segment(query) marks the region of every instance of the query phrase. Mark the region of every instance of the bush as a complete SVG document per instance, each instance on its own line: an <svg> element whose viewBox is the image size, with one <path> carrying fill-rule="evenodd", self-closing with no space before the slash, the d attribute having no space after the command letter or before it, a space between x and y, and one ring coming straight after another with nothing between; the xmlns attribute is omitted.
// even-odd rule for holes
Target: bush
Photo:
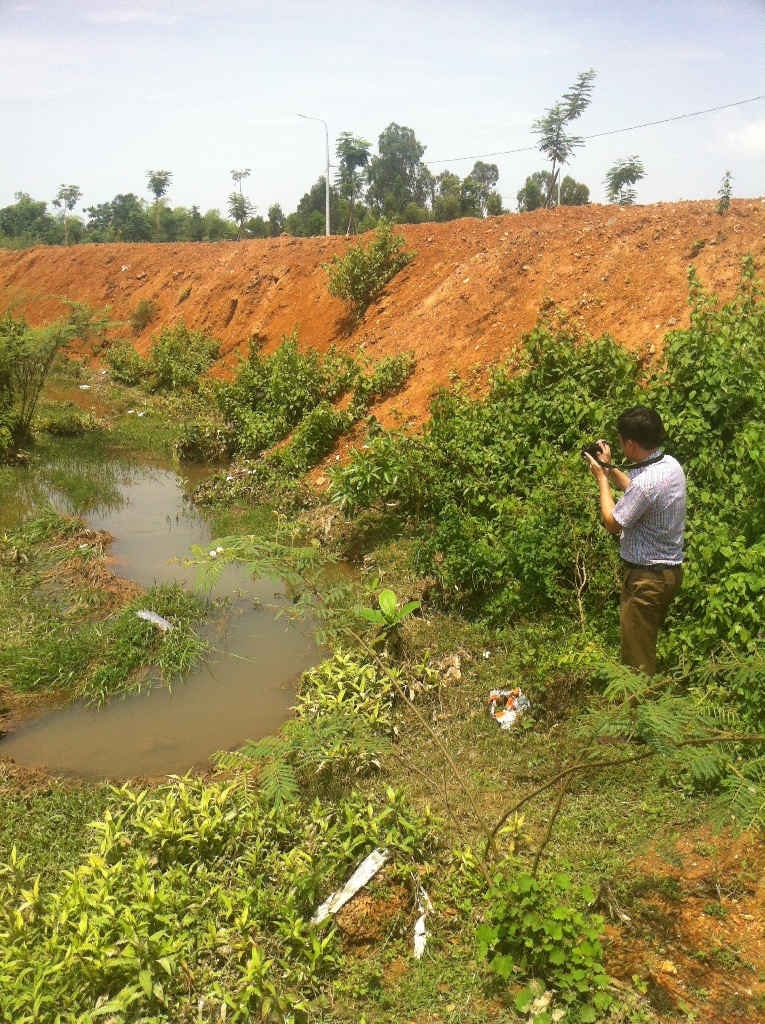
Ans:
<svg viewBox="0 0 765 1024"><path fill-rule="evenodd" d="M80 436L88 430L93 430L96 424L92 415L84 412L71 402L57 404L47 409L40 423L41 429L55 436L68 437Z"/></svg>
<svg viewBox="0 0 765 1024"><path fill-rule="evenodd" d="M134 334L137 336L141 334L149 324L156 320L158 313L158 307L156 303L150 300L142 299L138 303L135 309L129 318L129 323Z"/></svg>
<svg viewBox="0 0 765 1024"><path fill-rule="evenodd" d="M414 258L415 253L404 251L405 240L402 236L394 234L390 224L384 222L376 229L374 239L366 250L359 245L350 247L343 257L333 256L329 264L323 265L328 277L328 287L330 294L347 302L353 323L359 321L369 305L378 298L387 283Z"/></svg>
<svg viewBox="0 0 765 1024"><path fill-rule="evenodd" d="M131 387L139 384L146 377L147 371L146 361L140 356L128 340L119 340L112 344L108 350L105 359L110 371L113 380Z"/></svg>
<svg viewBox="0 0 765 1024"><path fill-rule="evenodd" d="M528 1013L536 995L547 989L553 990L555 1001L565 1005L565 1021L592 1022L602 1019L613 999L608 991L609 980L603 966L603 951L599 940L603 930L604 919L587 911L585 906L594 902L594 894L587 886L575 892L567 875L538 879L523 872L506 877L499 876L489 894L488 923L480 926L477 933L479 954L488 958L490 970L504 983L519 982L526 984L515 996L515 1007L522 1013ZM555 1019L551 1004L549 1013L545 1010L533 1014L537 1024Z"/></svg>
<svg viewBox="0 0 765 1024"><path fill-rule="evenodd" d="M151 375L151 385L153 390L168 390L175 391L197 387L200 375L209 368L217 357L219 352L219 346L217 341L203 332L190 330L182 320L173 326L162 328L148 355L148 368Z"/></svg>

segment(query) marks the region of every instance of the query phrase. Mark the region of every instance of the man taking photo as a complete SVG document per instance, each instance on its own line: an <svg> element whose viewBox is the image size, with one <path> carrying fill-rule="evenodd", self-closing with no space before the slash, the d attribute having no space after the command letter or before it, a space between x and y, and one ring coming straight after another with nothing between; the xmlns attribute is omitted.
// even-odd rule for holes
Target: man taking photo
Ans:
<svg viewBox="0 0 765 1024"><path fill-rule="evenodd" d="M585 450L583 454L598 485L601 514L606 530L620 538L620 554L624 564L624 578L620 602L621 658L623 663L652 676L656 670L656 640L670 604L681 584L686 503L686 484L682 467L673 457L663 452L664 428L660 417L653 409L637 406L622 412L617 421L619 443L630 464L623 470L611 465L611 449L606 441L596 443L596 457ZM615 502L611 489L612 485L625 493Z"/></svg>

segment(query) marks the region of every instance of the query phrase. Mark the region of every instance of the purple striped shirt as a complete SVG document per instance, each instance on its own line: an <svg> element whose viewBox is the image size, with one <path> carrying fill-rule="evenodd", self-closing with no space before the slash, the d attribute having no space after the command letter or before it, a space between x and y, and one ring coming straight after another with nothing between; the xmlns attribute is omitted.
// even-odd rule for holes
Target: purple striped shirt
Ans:
<svg viewBox="0 0 765 1024"><path fill-rule="evenodd" d="M640 565L666 564L675 565L682 563L686 504L686 484L682 467L672 456L664 454L660 461L627 471L631 481L613 509L613 518L621 526L620 543L620 555L625 561Z"/></svg>

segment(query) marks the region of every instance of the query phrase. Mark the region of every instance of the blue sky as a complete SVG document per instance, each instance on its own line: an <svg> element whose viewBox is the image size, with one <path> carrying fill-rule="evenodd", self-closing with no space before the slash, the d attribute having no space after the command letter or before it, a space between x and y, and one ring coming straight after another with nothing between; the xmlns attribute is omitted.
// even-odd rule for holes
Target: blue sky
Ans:
<svg viewBox="0 0 765 1024"><path fill-rule="evenodd" d="M597 71L592 104L575 126L577 134L590 135L765 94L765 0L648 0L633 4L564 0L544 7L510 0L427 0L323 3L304 0L152 3L141 0L73 0L69 4L0 0L0 121L4 152L0 167L0 207L12 202L16 190L50 201L60 184L78 184L86 207L130 191L147 198L146 170L172 170L171 204L225 209L233 168L251 168L244 189L263 215L274 201L289 213L324 169L324 126L295 117L298 111L327 120L333 157L335 136L348 130L373 142L391 121L413 128L435 173L448 169L465 176L478 155L500 167L499 189L510 210L527 175L546 166L538 151L496 157L482 155L536 144L530 127L588 67ZM638 190L639 203L715 197L725 169L733 171L734 195L751 197L765 194L765 99L709 115L588 141L565 171L589 186L593 201L605 201L603 177L615 160L637 153L647 168Z"/></svg>

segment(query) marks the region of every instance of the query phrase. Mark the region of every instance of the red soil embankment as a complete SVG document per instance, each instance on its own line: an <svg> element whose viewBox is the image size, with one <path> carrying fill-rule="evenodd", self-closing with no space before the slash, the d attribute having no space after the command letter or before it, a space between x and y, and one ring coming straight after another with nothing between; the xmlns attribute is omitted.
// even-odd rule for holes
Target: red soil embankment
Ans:
<svg viewBox="0 0 765 1024"><path fill-rule="evenodd" d="M158 317L133 343L144 352L158 327L183 319L189 327L205 330L221 342L220 373L234 364L254 332L266 340L266 353L278 345L282 336L297 327L300 344L324 351L332 344L356 354L360 346L374 359L412 349L418 366L406 390L379 409L385 422L397 409L414 422L426 417L431 394L455 373L465 379L506 358L537 319L540 308L553 302L592 335L608 332L627 347L658 351L666 331L688 324L687 269L693 262L705 286L727 300L739 281L742 256L750 253L761 268L765 251L765 200L735 200L726 216L718 215L712 200L627 208L588 206L399 228L416 257L393 281L350 336L343 332L344 304L329 295L323 264L355 242L344 238L278 239L220 243L110 244L0 251L0 309L12 307L35 324L62 315L62 298L110 308L113 319L126 321L142 298L157 303ZM114 334L131 336L128 325Z"/></svg>

